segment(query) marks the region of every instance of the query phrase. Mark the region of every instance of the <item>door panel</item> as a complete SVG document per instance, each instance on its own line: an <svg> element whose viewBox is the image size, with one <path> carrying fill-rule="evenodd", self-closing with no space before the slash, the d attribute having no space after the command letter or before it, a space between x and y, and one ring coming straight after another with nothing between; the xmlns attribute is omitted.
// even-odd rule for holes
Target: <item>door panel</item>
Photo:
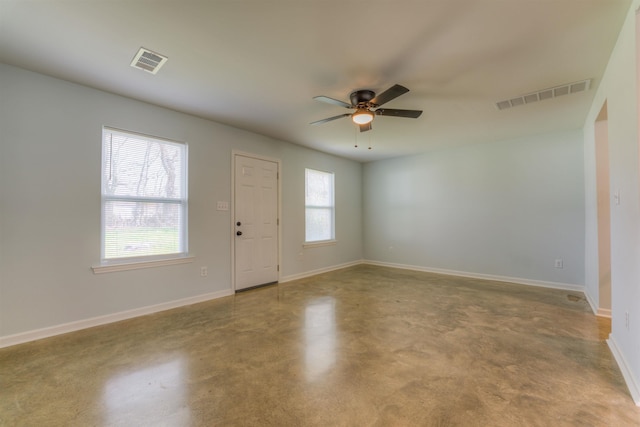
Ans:
<svg viewBox="0 0 640 427"><path fill-rule="evenodd" d="M235 289L239 290L277 281L278 277L278 169L278 163L240 155L236 155L234 160L235 178L234 218L235 230Z"/></svg>

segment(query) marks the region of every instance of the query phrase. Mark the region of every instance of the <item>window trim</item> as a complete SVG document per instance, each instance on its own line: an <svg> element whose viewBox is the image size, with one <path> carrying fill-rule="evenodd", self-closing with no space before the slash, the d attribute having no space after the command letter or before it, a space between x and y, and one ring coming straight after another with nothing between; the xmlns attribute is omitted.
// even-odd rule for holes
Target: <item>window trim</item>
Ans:
<svg viewBox="0 0 640 427"><path fill-rule="evenodd" d="M336 205L335 198L336 200L335 172L305 167L305 183L304 187L305 191L305 216L304 239L303 248L315 247L333 245L337 243L336 236L336 222L335 218L336 214ZM326 206L307 205L306 198L308 189L307 182L307 173L308 171L324 173L332 176L332 203L330 207ZM319 240L307 240L307 228L306 213L308 208L325 209L331 209L331 236L329 239Z"/></svg>
<svg viewBox="0 0 640 427"><path fill-rule="evenodd" d="M129 270L193 262L194 257L189 254L188 237L188 153L188 143L107 126L103 126L101 136L101 150L102 156L100 166L101 180L100 199L101 218L100 235L100 263L91 267L95 274ZM106 194L104 169L106 158L105 133L112 133L178 146L184 151L183 168L181 183L183 198L146 197L142 196L111 196ZM178 205L181 212L181 232L179 237L182 251L178 252L153 255L110 258L105 258L105 223L104 208L106 203L112 201L137 201L145 203L164 203L172 205Z"/></svg>
<svg viewBox="0 0 640 427"><path fill-rule="evenodd" d="M334 239L329 239L331 240L323 240L308 242L303 243L303 248L309 248L327 246L336 245L338 240Z"/></svg>
<svg viewBox="0 0 640 427"><path fill-rule="evenodd" d="M133 258L120 258L119 261L104 261L99 265L95 265L91 267L94 274L99 274L148 268L164 266L190 263L194 262L195 257L188 254L184 256L175 256L159 259L156 258L162 256L158 255L150 256L148 258L153 257L157 259L150 259L143 260L142 257L138 257L134 260Z"/></svg>

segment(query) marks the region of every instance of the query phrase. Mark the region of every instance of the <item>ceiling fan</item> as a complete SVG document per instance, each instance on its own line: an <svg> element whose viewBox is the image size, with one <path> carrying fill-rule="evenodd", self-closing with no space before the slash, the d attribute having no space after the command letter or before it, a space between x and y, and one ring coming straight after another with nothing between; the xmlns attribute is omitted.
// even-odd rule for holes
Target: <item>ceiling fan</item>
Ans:
<svg viewBox="0 0 640 427"><path fill-rule="evenodd" d="M422 114L422 110L385 109L379 107L388 102L409 91L410 90L396 83L395 85L383 92L377 96L372 90L358 90L351 93L350 98L351 104L325 96L317 96L312 99L350 109L357 110L352 113L346 113L320 120L310 123L313 125L321 124L341 118L350 116L353 122L359 126L360 132L364 132L372 129L371 123L373 120L374 116L389 116L409 118L417 118Z"/></svg>

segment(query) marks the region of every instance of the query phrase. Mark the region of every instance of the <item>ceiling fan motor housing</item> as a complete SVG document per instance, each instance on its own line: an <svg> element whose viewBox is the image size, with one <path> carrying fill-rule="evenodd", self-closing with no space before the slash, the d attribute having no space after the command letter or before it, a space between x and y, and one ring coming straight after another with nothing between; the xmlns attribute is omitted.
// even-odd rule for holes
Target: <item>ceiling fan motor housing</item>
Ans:
<svg viewBox="0 0 640 427"><path fill-rule="evenodd" d="M351 93L350 96L350 100L353 106L368 107L368 103L375 97L375 92L368 90L359 90Z"/></svg>

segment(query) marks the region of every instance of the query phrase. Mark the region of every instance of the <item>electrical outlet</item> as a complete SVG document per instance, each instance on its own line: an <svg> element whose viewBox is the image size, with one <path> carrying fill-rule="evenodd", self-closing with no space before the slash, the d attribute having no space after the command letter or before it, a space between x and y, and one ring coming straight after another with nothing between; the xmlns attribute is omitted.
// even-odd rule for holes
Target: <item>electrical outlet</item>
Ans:
<svg viewBox="0 0 640 427"><path fill-rule="evenodd" d="M563 267L563 260L562 258L559 258L555 259L555 265L554 263L555 268L559 268L562 269Z"/></svg>
<svg viewBox="0 0 640 427"><path fill-rule="evenodd" d="M200 272L201 277L207 277L208 275L208 269L206 266L202 266Z"/></svg>
<svg viewBox="0 0 640 427"><path fill-rule="evenodd" d="M625 327L628 332L630 328L630 324L629 313L627 310L625 313Z"/></svg>

